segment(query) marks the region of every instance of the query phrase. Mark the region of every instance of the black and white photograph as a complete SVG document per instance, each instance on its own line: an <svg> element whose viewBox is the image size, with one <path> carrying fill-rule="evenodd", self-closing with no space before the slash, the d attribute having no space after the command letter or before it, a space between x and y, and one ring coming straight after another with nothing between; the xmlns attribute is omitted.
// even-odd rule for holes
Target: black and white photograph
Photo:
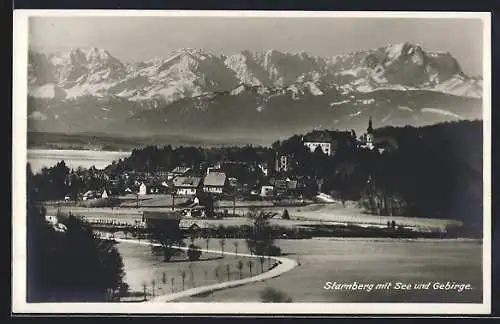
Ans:
<svg viewBox="0 0 500 324"><path fill-rule="evenodd" d="M488 314L491 309L490 113L491 107L491 64L490 13L475 12L335 12L59 10L18 10L14 11L13 120L13 311L37 313L171 313L448 314Z"/></svg>

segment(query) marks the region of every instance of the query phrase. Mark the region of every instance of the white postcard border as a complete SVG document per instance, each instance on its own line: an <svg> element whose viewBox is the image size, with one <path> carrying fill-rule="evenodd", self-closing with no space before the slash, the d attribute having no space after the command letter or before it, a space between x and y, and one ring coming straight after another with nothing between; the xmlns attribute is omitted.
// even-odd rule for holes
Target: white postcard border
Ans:
<svg viewBox="0 0 500 324"><path fill-rule="evenodd" d="M13 209L12 224L13 233L12 248L12 313L92 313L115 314L121 313L134 314L317 314L446 314L489 314L491 310L491 126L491 12L389 12L343 12L269 11L145 10L15 10L13 17L13 95L12 108L13 124L12 177L12 205ZM27 136L27 86L28 18L34 16L130 16L209 17L284 17L317 18L321 17L370 18L412 18L481 19L483 23L483 166L483 195L484 199L483 242L483 303L478 304L460 303L287 303L280 304L256 303L167 303L163 304L143 303L26 303L26 182Z"/></svg>

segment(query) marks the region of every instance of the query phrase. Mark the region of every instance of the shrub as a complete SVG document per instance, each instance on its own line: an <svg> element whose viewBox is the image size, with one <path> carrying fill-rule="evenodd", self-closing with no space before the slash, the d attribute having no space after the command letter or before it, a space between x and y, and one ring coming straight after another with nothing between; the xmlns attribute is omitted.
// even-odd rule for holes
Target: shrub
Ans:
<svg viewBox="0 0 500 324"><path fill-rule="evenodd" d="M273 303L288 303L292 302L292 299L287 295L283 292L282 292L270 287L266 288L260 292L260 297L262 302Z"/></svg>
<svg viewBox="0 0 500 324"><path fill-rule="evenodd" d="M269 247L269 255L272 256L280 256L281 254L281 249L278 247L274 245L273 245Z"/></svg>
<svg viewBox="0 0 500 324"><path fill-rule="evenodd" d="M188 258L190 261L194 261L199 260L199 259L201 255L201 250L199 246L192 244L188 246L190 247L189 248L187 252Z"/></svg>

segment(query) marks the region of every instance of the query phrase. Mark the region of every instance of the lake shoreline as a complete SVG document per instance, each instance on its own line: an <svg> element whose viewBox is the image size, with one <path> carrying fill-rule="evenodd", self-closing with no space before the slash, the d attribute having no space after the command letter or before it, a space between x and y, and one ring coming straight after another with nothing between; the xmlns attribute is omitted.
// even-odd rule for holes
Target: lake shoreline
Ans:
<svg viewBox="0 0 500 324"><path fill-rule="evenodd" d="M89 168L93 166L99 169L103 169L110 165L114 161L128 157L132 153L129 151L117 151L95 150L60 149L32 148L27 148L27 163L29 163L33 172L39 172L44 168L50 168L62 161L70 168L76 169L80 167L85 168Z"/></svg>

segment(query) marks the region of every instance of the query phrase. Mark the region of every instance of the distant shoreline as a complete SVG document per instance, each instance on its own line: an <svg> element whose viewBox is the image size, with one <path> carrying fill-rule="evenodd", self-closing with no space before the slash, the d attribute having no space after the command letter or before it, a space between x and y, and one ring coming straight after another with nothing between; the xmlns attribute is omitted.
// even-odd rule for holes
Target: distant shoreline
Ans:
<svg viewBox="0 0 500 324"><path fill-rule="evenodd" d="M52 151L50 150L57 151L85 151L106 152L127 153L131 153L131 149L109 148L95 147L73 146L69 146L61 145L63 146L51 145L28 145L26 149L33 151Z"/></svg>

